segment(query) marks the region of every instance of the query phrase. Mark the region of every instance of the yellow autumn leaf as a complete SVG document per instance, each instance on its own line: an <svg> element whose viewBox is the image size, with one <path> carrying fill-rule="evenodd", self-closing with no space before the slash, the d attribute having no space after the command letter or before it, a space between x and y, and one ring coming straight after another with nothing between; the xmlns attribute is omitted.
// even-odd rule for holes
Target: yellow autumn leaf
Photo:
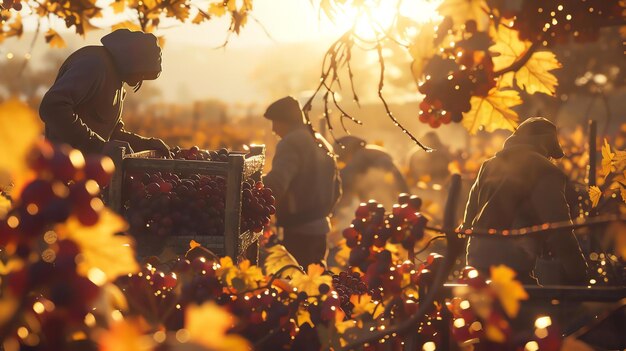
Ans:
<svg viewBox="0 0 626 351"><path fill-rule="evenodd" d="M348 264L349 257L351 250L346 244L346 241L347 240L343 239L338 243L337 247L340 249L335 253L334 259L338 266L342 267L346 267Z"/></svg>
<svg viewBox="0 0 626 351"><path fill-rule="evenodd" d="M220 17L226 14L227 9L225 5L224 7L224 3L225 2L221 1L217 3L211 3L208 12L209 15L214 15L212 16Z"/></svg>
<svg viewBox="0 0 626 351"><path fill-rule="evenodd" d="M301 327L304 323L308 323L312 328L316 325L312 322L310 314L305 308L299 308L297 312L296 317L297 325Z"/></svg>
<svg viewBox="0 0 626 351"><path fill-rule="evenodd" d="M299 266L297 261L287 250L283 245L275 245L265 250L269 253L265 260L264 266L266 274L270 275L274 274L282 268L286 266L291 265Z"/></svg>
<svg viewBox="0 0 626 351"><path fill-rule="evenodd" d="M239 265L239 271L236 277L240 279L244 284L246 289L250 289L259 287L259 282L265 280L265 276L264 276L260 267L253 265L251 265L249 260L243 260Z"/></svg>
<svg viewBox="0 0 626 351"><path fill-rule="evenodd" d="M488 340L498 343L503 343L506 339L506 337L502 331L496 327L490 324L487 324L485 328L485 334Z"/></svg>
<svg viewBox="0 0 626 351"><path fill-rule="evenodd" d="M411 71L415 80L418 81L422 80L423 70L426 64L436 53L436 49L434 44L435 32L435 26L433 22L422 25L419 33L409 46L408 50L413 60L411 64Z"/></svg>
<svg viewBox="0 0 626 351"><path fill-rule="evenodd" d="M114 2L109 5L113 8L114 13L117 14L124 12L126 5L126 0L115 0Z"/></svg>
<svg viewBox="0 0 626 351"><path fill-rule="evenodd" d="M50 29L46 32L45 37L45 41L53 48L65 48L67 45L63 38L56 31L52 29Z"/></svg>
<svg viewBox="0 0 626 351"><path fill-rule="evenodd" d="M189 341L201 345L210 350L217 351L247 351L251 349L251 346L245 338L234 334L226 334L235 325L235 318L227 311L213 302L207 302L200 306L194 305L189 305L185 312L185 328L189 334Z"/></svg>
<svg viewBox="0 0 626 351"><path fill-rule="evenodd" d="M512 87L514 77L518 87L530 94L539 92L554 96L558 80L550 71L561 68L561 64L556 58L555 54L549 51L539 51L533 53L525 64L518 71L508 73L500 80L500 87ZM518 32L501 24L496 30L492 28L492 35L496 40L494 45L490 47L490 51L497 53L493 58L494 66L495 71L508 67L520 58L531 47L532 43L528 41L521 41L518 36Z"/></svg>
<svg viewBox="0 0 626 351"><path fill-rule="evenodd" d="M123 21L118 23L111 26L111 30L114 31L120 29L127 29L131 31L142 31L141 26L134 22L129 20L125 21Z"/></svg>
<svg viewBox="0 0 626 351"><path fill-rule="evenodd" d="M472 97L470 101L471 105L471 110L463 115L462 123L470 134L475 134L482 128L489 132L499 129L514 131L518 124L518 114L510 108L523 103L518 92L513 90L504 90L492 89L489 93L487 97Z"/></svg>
<svg viewBox="0 0 626 351"><path fill-rule="evenodd" d="M599 187L595 186L591 186L588 191L590 199L592 203L592 208L595 208L598 204L602 194L602 192Z"/></svg>
<svg viewBox="0 0 626 351"><path fill-rule="evenodd" d="M220 258L220 266L216 272L217 275L223 283L238 290L243 289L251 289L256 288L259 286L258 282L265 279L260 268L256 266L251 265L249 260L244 260L237 266L234 265L232 259L228 256Z"/></svg>
<svg viewBox="0 0 626 351"><path fill-rule="evenodd" d="M209 19L208 14L206 14L202 12L198 12L197 14L192 21L192 24L199 24Z"/></svg>
<svg viewBox="0 0 626 351"><path fill-rule="evenodd" d="M151 351L155 345L154 341L151 337L144 335L144 331L141 329L142 321L124 319L120 321L112 323L109 329L100 334L98 339L99 351Z"/></svg>
<svg viewBox="0 0 626 351"><path fill-rule="evenodd" d="M606 138L605 137L601 151L602 155L601 168L603 174L605 178L610 174L613 168L615 153L611 152L611 149Z"/></svg>
<svg viewBox="0 0 626 351"><path fill-rule="evenodd" d="M10 99L0 104L0 156L0 170L4 171L12 175L13 179L16 183L20 181L20 177L24 176L27 170L26 157L34 143L41 134L42 130L42 126L36 113L24 103L16 99Z"/></svg>
<svg viewBox="0 0 626 351"><path fill-rule="evenodd" d="M4 276L7 275L12 272L17 271L22 269L24 265L24 261L22 259L16 258L9 258L9 260L5 263L0 260L0 276Z"/></svg>
<svg viewBox="0 0 626 351"><path fill-rule="evenodd" d="M450 16L452 19L455 25L464 25L469 20L475 20L478 26L478 29L482 31L487 28L488 18L487 12L485 11L488 7L484 0L445 0L438 6L437 10L442 17Z"/></svg>
<svg viewBox="0 0 626 351"><path fill-rule="evenodd" d="M520 282L514 279L516 273L510 268L503 265L490 267L491 281L490 288L494 289L506 314L512 318L518 315L520 304L520 300L524 300L528 299L528 295Z"/></svg>
<svg viewBox="0 0 626 351"><path fill-rule="evenodd" d="M128 235L115 235L126 230L127 226L125 220L109 209L105 208L101 211L99 221L94 226L83 226L73 215L64 223L56 226L55 230L61 239L68 239L76 242L80 249L82 258L78 265L78 273L87 277L95 283L101 285L107 281L111 281L119 276L137 272L139 268L134 256L133 241Z"/></svg>
<svg viewBox="0 0 626 351"><path fill-rule="evenodd" d="M384 308L375 308L378 304L376 301L372 300L371 295L367 294L363 295L353 295L350 297L350 301L354 306L351 314L355 317L366 313L370 315L375 319L384 311Z"/></svg>
<svg viewBox="0 0 626 351"><path fill-rule="evenodd" d="M308 266L307 275L300 272L295 272L292 277L291 284L293 286L297 289L306 293L310 296L315 296L319 295L319 286L323 284L330 286L332 286L332 279L330 275L323 275L324 269L321 265L317 264L311 264Z"/></svg>

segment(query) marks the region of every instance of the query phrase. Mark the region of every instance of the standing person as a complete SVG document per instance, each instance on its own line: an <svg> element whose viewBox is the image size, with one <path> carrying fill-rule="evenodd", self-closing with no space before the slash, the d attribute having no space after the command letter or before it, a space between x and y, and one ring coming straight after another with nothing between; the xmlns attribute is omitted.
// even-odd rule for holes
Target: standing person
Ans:
<svg viewBox="0 0 626 351"><path fill-rule="evenodd" d="M124 83L134 87L135 93L141 86L143 81L157 79L161 72L161 51L156 37L152 34L140 32L132 32L126 29L119 29L101 38L102 46L86 46L71 54L62 65L55 82L43 98L40 107L40 116L45 125L45 136L52 142L69 144L85 153L106 153L110 147L118 145L130 146L129 151L157 150L169 156L169 147L160 139L143 137L125 130L121 117L123 103L126 93Z"/></svg>
<svg viewBox="0 0 626 351"><path fill-rule="evenodd" d="M277 209L276 213L277 225L283 229L283 244L305 269L310 263L323 263L326 255L326 235L331 230L329 216L341 194L341 186L336 162L332 150L332 146L319 134L314 135L304 121L304 117L299 102L291 96L277 100L268 107L264 116L272 122L272 129L281 139L277 145L270 172L262 180L273 192L276 199Z"/></svg>
<svg viewBox="0 0 626 351"><path fill-rule="evenodd" d="M463 228L484 231L491 229L501 230L527 227L552 222L571 221L569 209L564 193L567 179L565 174L550 162L550 158L558 159L564 156L557 138L556 126L542 116L528 119L519 125L516 131L505 142L501 151L483 163L470 193L464 217ZM514 269L522 283L536 284L532 273L539 257L553 260L558 268L558 274L548 277L539 277L539 284L566 284L581 285L586 284L586 263L572 230L560 230L538 235L515 237L472 237L468 243L467 252L467 264L473 266L487 275L491 266L503 264Z"/></svg>

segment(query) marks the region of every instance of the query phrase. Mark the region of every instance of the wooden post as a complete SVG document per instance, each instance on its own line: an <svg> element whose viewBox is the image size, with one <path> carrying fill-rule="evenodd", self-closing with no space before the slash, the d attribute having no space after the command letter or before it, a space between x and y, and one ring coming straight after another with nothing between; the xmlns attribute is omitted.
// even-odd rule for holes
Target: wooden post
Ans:
<svg viewBox="0 0 626 351"><path fill-rule="evenodd" d="M597 134L597 124L595 120L590 120L589 123L588 139L589 153L589 159L588 182L588 186L596 186L596 176L597 154L596 150L597 146L596 144Z"/></svg>

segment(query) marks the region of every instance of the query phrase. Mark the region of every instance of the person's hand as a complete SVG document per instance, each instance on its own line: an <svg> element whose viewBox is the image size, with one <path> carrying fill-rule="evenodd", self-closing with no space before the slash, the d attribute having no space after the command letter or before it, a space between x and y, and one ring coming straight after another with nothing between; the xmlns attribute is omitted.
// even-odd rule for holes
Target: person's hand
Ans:
<svg viewBox="0 0 626 351"><path fill-rule="evenodd" d="M160 139L156 138L150 138L142 141L141 146L141 150L154 150L158 152L162 156L171 157L170 149L168 145Z"/></svg>
<svg viewBox="0 0 626 351"><path fill-rule="evenodd" d="M109 156L110 157L114 159L113 155L117 154L119 147L124 147L125 149L125 153L127 154L132 153L134 152L129 143L125 141L115 140L112 140L105 142L104 147L102 151L103 155Z"/></svg>

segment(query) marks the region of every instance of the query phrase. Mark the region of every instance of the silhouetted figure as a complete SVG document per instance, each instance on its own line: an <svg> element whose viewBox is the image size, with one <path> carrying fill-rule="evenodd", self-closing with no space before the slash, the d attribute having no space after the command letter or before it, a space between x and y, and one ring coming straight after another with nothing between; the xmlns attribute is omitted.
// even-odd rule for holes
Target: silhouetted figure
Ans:
<svg viewBox="0 0 626 351"><path fill-rule="evenodd" d="M273 192L276 199L277 209L276 213L277 225L283 229L283 244L305 269L311 263L322 263L326 255L326 236L330 229L329 216L341 194L341 184L338 173L336 161L332 155L332 146L319 134L314 135L304 122L304 118L299 102L292 97L285 97L271 104L263 116L272 121L272 129L281 139L277 145L271 171L262 180Z"/></svg>
<svg viewBox="0 0 626 351"><path fill-rule="evenodd" d="M383 148L376 145L367 144L365 140L354 136L343 136L336 141L334 148L338 156L343 193L335 214L340 216L339 220L345 219L345 223L341 223L338 227L347 227L354 216L354 211L360 202L366 202L371 199L375 199L389 210L396 201L399 193L408 193L409 190L404 177L395 164L390 154Z"/></svg>
<svg viewBox="0 0 626 351"><path fill-rule="evenodd" d="M559 144L555 125L543 117L533 117L520 124L514 134L505 141L503 149L494 156L483 163L470 193L463 224L463 228L484 231L491 229L501 230L521 228L552 222L572 221L564 193L567 179L565 174L549 161L551 157L557 159L565 156ZM518 237L471 237L467 249L467 263L488 275L490 266L503 264L512 268L518 273L518 279L526 283L532 284L536 282L532 276L538 257L554 260L560 272L549 277L539 277L540 284L586 284L586 263L572 230L549 231L544 234Z"/></svg>
<svg viewBox="0 0 626 351"><path fill-rule="evenodd" d="M425 178L429 178L431 182L439 184L445 183L450 175L449 165L453 158L449 151L447 146L442 143L438 135L434 132L428 132L420 139L424 144L433 149L433 152L426 152L420 147L416 147L409 157L409 174L411 179L416 182L420 179Z"/></svg>
<svg viewBox="0 0 626 351"><path fill-rule="evenodd" d="M69 56L61 67L55 82L43 98L40 107L40 116L46 127L46 137L53 142L66 143L86 153L105 153L105 145L130 145L134 151L158 150L168 155L170 149L162 140L155 138L146 138L125 130L121 119L123 103L126 93L122 84L126 83L137 91L144 80L155 80L161 73L161 51L155 35L141 32L132 32L126 29L120 29L101 38L102 46L89 46L81 48Z"/></svg>

